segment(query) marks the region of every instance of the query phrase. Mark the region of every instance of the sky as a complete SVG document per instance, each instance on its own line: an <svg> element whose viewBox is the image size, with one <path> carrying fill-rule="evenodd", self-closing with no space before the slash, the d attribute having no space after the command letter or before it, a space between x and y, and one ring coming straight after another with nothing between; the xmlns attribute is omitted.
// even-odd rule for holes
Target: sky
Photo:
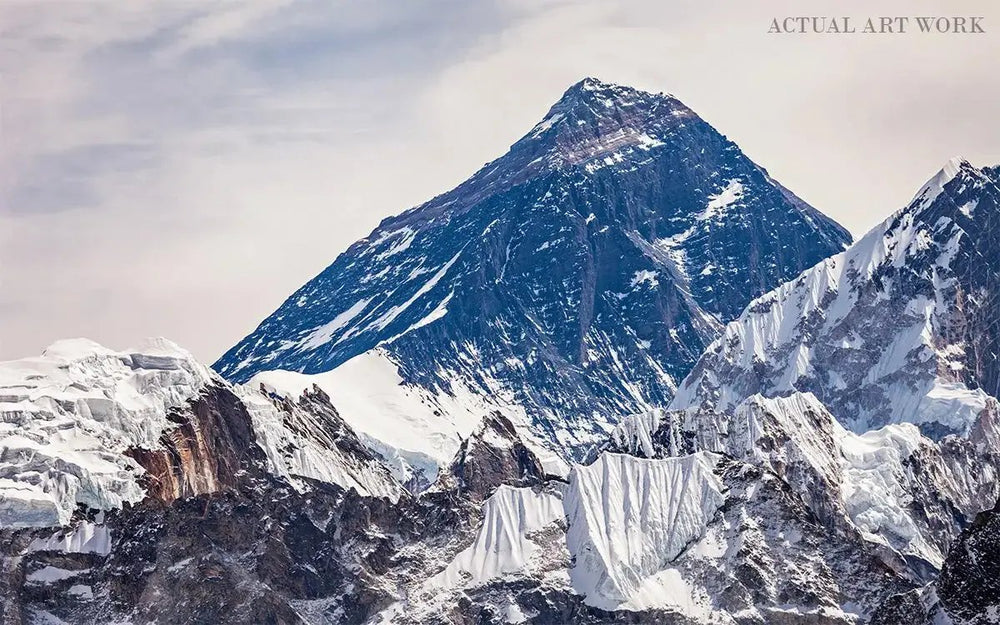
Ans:
<svg viewBox="0 0 1000 625"><path fill-rule="evenodd" d="M962 155L979 165L1000 163L1000 78L1000 4L990 0L777 1L667 0L358 0L121 1L2 0L0 4L0 360L34 355L59 338L85 336L120 350L149 336L167 336L209 363L250 331L291 293L386 218L457 185L527 132L570 85L586 76L676 95L798 195L860 236L900 206L951 156ZM870 16L981 15L986 34L769 35L772 18L803 15L850 16L857 24Z"/></svg>

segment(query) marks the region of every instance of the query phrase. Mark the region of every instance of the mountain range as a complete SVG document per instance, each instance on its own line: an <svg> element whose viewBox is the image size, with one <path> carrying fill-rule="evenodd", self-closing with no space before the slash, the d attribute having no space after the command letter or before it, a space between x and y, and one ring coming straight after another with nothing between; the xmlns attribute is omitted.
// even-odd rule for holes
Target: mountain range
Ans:
<svg viewBox="0 0 1000 625"><path fill-rule="evenodd" d="M0 364L0 623L340 623L351 624L650 623L714 625L984 625L999 622L1000 417L996 294L1000 288L1000 170L953 158L903 207L855 243L840 226L799 199L676 98L587 79L571 87L527 135L457 188L384 222L306 284L209 369L164 338L118 352L83 339L59 341L37 357Z"/></svg>

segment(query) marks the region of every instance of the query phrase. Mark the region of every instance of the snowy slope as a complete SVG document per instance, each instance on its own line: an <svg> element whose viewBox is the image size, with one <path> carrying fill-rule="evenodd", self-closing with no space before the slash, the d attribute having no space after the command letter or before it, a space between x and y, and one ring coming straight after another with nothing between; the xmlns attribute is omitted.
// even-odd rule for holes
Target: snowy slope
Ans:
<svg viewBox="0 0 1000 625"><path fill-rule="evenodd" d="M208 368L197 363L189 353L165 339L154 339L135 349L116 352L84 339L56 342L39 357L0 363L0 526L46 526L67 524L78 505L103 511L142 500L146 495L142 450L164 450L190 441L171 438L184 423L198 423L192 406L210 394L238 392L257 443L268 460L267 469L303 489L299 476L336 484L373 496L398 497L403 490L359 442L356 450L343 447L354 436L328 404L320 401L281 402L247 389L234 389ZM223 487L207 469L219 460L181 457L179 469L200 472L189 484L208 493ZM216 450L200 438L206 433L197 424L191 435L201 450L240 454L242 450Z"/></svg>
<svg viewBox="0 0 1000 625"><path fill-rule="evenodd" d="M849 527L859 532L865 539L884 546L899 556L889 559L919 579L941 566L950 542L977 513L999 497L1000 447L997 443L996 401L977 420L970 440L951 435L939 443L925 436L913 424L892 424L857 435L843 427L811 393L795 393L785 397L750 396L728 413L694 408L683 411L661 411L627 417L613 433L612 448L645 457L670 457L698 450L721 453L764 467L785 479L821 520L834 527Z"/></svg>
<svg viewBox="0 0 1000 625"><path fill-rule="evenodd" d="M406 622L410 619L432 619L448 609L463 590L485 586L505 579L523 579L533 576L541 582L564 588L568 587L563 567L568 560L563 532L564 518L561 488L532 489L501 486L482 505L481 520L469 545L454 555L442 570L422 580L413 588L407 589L404 600L394 604L380 613L373 622L389 624ZM519 614L515 604L511 616Z"/></svg>
<svg viewBox="0 0 1000 625"><path fill-rule="evenodd" d="M1000 195L994 170L978 169L961 159L953 159L919 191L912 202L842 253L825 260L796 279L753 301L706 351L673 400L672 408L706 405L728 410L756 392L770 397L798 390L814 393L848 429L861 432L890 423L912 422L933 439L949 433L967 433L1000 383L996 297L1000 287L996 262L1000 257Z"/></svg>
<svg viewBox="0 0 1000 625"><path fill-rule="evenodd" d="M454 395L434 392L419 386L405 383L391 355L380 348L359 355L330 372L312 375L286 371L267 371L256 375L244 387L254 389L262 386L270 392L295 399L314 385L328 393L340 413L373 450L384 457L398 479L404 484L419 476L426 485L434 481L439 467L451 461L462 439L470 434L486 413L505 404L491 404L491 397L477 395L456 385L452 387Z"/></svg>
<svg viewBox="0 0 1000 625"><path fill-rule="evenodd" d="M460 380L453 380L448 392L426 388L403 379L392 354L380 347L358 356L329 372L311 375L287 371L266 371L256 375L243 387L250 389L265 388L267 392L294 399L314 386L328 394L341 415L375 453L379 454L398 480L418 490L434 482L441 467L445 467L452 461L462 441L468 439L488 414L498 410L517 424L522 439L536 451L548 471L553 474L566 474L566 463L544 447L537 434L529 429L525 412L498 383L487 382L490 393L478 393Z"/></svg>
<svg viewBox="0 0 1000 625"><path fill-rule="evenodd" d="M844 247L849 235L775 182L732 143L675 98L586 79L570 88L537 126L499 157L458 187L381 224L297 292L213 366L229 379L244 383L262 371L279 370L318 374L349 368L343 380L371 377L340 391L344 417L388 447L438 459L483 416L478 396L493 406L511 405L506 415L530 425L548 443L579 458L590 445L603 440L619 416L665 404L708 343L753 298ZM381 422L372 405L398 415L397 407L420 405L401 429ZM336 397L340 378L333 375L329 392ZM390 380L386 391L374 382ZM442 423L428 424L428 412Z"/></svg>
<svg viewBox="0 0 1000 625"><path fill-rule="evenodd" d="M472 544L457 555L442 572L427 581L429 585L450 588L481 584L508 573L522 573L531 567L532 561L541 556L539 545L531 540L531 536L563 518L563 508L560 494L556 492L536 492L529 488L516 488L502 486L483 504L483 521Z"/></svg>
<svg viewBox="0 0 1000 625"><path fill-rule="evenodd" d="M396 502L406 491L383 465L380 458L374 457L346 422L342 419L325 394L314 390L301 395L294 400L277 400L273 397L238 387L234 390L248 411L258 446L265 452L268 472L285 479L299 491L307 490L307 484L300 478L306 478L355 490L362 495L386 498Z"/></svg>
<svg viewBox="0 0 1000 625"><path fill-rule="evenodd" d="M646 460L626 455L604 454L592 465L575 467L564 503L570 528L566 539L570 553L576 558L571 577L574 588L585 596L588 604L607 609L630 606L634 609L670 605L672 600L670 574L664 574L665 564L675 559L692 543L701 538L724 501L721 482L713 473L718 458L708 454L700 453L680 458Z"/></svg>

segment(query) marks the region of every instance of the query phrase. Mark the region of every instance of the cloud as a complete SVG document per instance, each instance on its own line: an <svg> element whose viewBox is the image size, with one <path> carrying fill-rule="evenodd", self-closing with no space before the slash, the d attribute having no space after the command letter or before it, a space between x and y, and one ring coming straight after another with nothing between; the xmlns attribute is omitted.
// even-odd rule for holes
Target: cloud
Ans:
<svg viewBox="0 0 1000 625"><path fill-rule="evenodd" d="M993 123L1000 87L991 79L998 38L789 39L766 36L766 21L796 5L776 0L752 3L711 2L467 0L409 1L248 0L205 3L165 0L129 3L53 1L0 3L0 358L32 354L59 337L84 335L120 348L153 333L171 336L208 362L246 333L290 293L383 219L454 186L532 127L568 85L587 75L674 93L734 140L782 182L859 233L902 203L940 163L957 151L979 160L1000 161L998 127ZM819 2L811 11L865 15L867 2ZM985 14L1000 28L1000 11L987 2L958 2L949 11ZM934 10L933 2L892 0L878 10L907 13Z"/></svg>
<svg viewBox="0 0 1000 625"><path fill-rule="evenodd" d="M441 1L439 17L410 2L377 3L281 2L255 0L241 3L144 3L142 8L108 9L108 3L65 2L63 13L38 5L6 5L0 10L3 189L0 216L0 324L13 330L0 338L0 354L10 357L33 353L58 337L80 334L120 346L150 334L169 334L209 361L300 282L323 267L343 247L418 195L403 196L377 181L395 176L385 165L413 159L412 141L419 126L414 101L427 79L469 46L510 22L502 5ZM343 187L350 179L367 180L364 186Z"/></svg>

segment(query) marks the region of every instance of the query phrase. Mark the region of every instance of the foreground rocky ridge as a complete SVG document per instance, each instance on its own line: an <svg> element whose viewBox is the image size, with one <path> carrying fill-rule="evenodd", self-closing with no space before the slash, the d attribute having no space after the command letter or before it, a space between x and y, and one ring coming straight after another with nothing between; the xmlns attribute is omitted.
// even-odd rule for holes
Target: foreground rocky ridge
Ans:
<svg viewBox="0 0 1000 625"><path fill-rule="evenodd" d="M891 597L876 611L871 625L992 625L1000 622L1000 513L999 504L994 509L982 512L953 546L935 583Z"/></svg>
<svg viewBox="0 0 1000 625"><path fill-rule="evenodd" d="M704 408L681 411L659 411L628 417L616 428L606 449L652 458L676 457L702 450L725 454L771 471L782 478L831 532L856 532L869 541L882 560L896 572L917 584L934 580L954 539L985 509L991 508L1000 495L1000 453L997 403L992 401L980 416L970 437L950 436L934 442L910 424L891 425L859 435L846 430L812 394L795 394L785 397L751 396L727 414Z"/></svg>
<svg viewBox="0 0 1000 625"><path fill-rule="evenodd" d="M80 495L67 520L2 527L1 614L4 623L65 622L421 623L458 622L497 623L858 623L885 597L904 592L914 585L886 565L858 531L830 532L786 480L774 472L723 454L701 452L654 460L607 452L590 465L575 465L566 477L546 474L541 462L502 415L488 415L433 486L417 497L404 490L341 420L325 394L313 389L292 402L208 377L167 403L159 436L104 461L119 462L143 494L132 501L93 500ZM126 364L132 374L114 378L139 392L120 407L121 392L105 387L105 414L116 414L139 397L156 397L194 364L177 348L160 342L160 358L153 363L136 352L116 353L89 344L92 354L61 355L55 376L103 371L109 360ZM32 373L33 392L18 400L20 418L48 419L52 415L27 410L35 402L48 406L54 385ZM91 427L79 407L94 402L85 388L86 402L60 403L63 418L77 418L71 430ZM6 472L30 484L24 466L14 472L8 455ZM312 454L326 460L321 466L305 461Z"/></svg>
<svg viewBox="0 0 1000 625"><path fill-rule="evenodd" d="M0 363L0 448L0 524L13 527L65 525L79 505L102 511L137 503L150 495L164 502L234 487L251 454L261 457L267 471L301 488L303 479L315 479L355 489L363 494L398 498L403 491L379 460L356 437L321 391L312 390L291 401L247 388L234 388L169 340L158 339L138 348L117 353L87 340L62 341L47 349L40 357Z"/></svg>

